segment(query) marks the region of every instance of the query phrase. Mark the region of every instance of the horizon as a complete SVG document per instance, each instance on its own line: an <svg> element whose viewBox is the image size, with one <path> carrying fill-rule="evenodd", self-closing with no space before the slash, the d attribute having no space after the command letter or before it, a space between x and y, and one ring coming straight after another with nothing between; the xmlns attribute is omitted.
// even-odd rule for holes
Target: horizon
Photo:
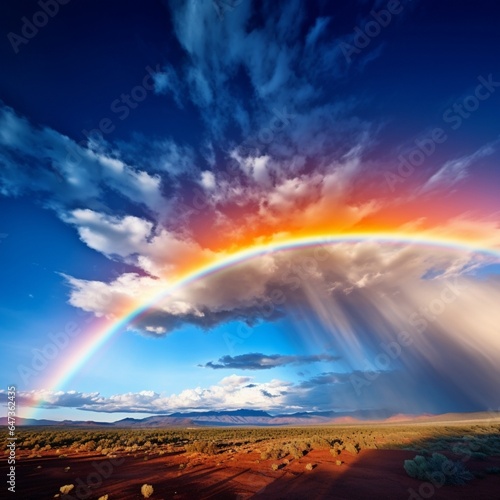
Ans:
<svg viewBox="0 0 500 500"><path fill-rule="evenodd" d="M9 2L0 21L4 36L0 48L0 208L5 216L0 223L1 286L0 336L4 357L0 400L6 416L10 386L15 387L18 418L113 421L188 412L261 411L275 416L306 412L388 412L413 416L500 411L500 308L500 168L499 92L500 82L495 44L500 44L497 4L485 2L481 9L446 1L436 4L426 0L341 2L177 0L86 2Z"/></svg>

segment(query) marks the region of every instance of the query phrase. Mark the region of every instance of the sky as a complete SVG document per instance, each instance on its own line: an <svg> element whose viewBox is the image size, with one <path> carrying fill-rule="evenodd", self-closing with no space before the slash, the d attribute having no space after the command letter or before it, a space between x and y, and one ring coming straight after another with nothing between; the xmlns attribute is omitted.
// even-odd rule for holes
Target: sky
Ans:
<svg viewBox="0 0 500 500"><path fill-rule="evenodd" d="M7 401L7 386L16 385L19 416L106 421L181 411L250 408L277 414L307 411L383 409L408 414L498 410L500 366L500 129L499 5L494 1L367 0L326 2L226 0L142 1L8 0L2 3L0 55L0 342L2 350L0 401Z"/></svg>

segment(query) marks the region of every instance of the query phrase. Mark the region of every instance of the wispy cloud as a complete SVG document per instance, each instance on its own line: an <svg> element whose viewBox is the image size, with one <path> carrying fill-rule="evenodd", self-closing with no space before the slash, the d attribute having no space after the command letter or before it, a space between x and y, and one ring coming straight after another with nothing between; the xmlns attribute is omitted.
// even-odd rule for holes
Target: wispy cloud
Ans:
<svg viewBox="0 0 500 500"><path fill-rule="evenodd" d="M434 173L420 189L420 192L423 193L440 188L449 188L466 178L469 174L469 168L475 163L485 157L493 154L497 149L500 139L499 139L483 146L471 154L455 159L447 161L436 173Z"/></svg>

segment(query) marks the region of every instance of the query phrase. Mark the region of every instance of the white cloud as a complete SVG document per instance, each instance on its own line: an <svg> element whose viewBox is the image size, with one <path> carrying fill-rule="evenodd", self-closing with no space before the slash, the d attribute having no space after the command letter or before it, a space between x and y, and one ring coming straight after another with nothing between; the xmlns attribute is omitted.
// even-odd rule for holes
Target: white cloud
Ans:
<svg viewBox="0 0 500 500"><path fill-rule="evenodd" d="M172 276L195 259L198 263L213 257L213 252L203 249L196 243L186 237L179 236L160 228L155 228L152 222L133 216L118 217L104 214L88 209L77 209L64 216L65 220L77 228L80 238L90 247L112 258L118 256L126 262L137 266L153 276Z"/></svg>
<svg viewBox="0 0 500 500"><path fill-rule="evenodd" d="M91 393L83 393L75 391L18 391L18 401L25 406L36 406L42 408L53 408L68 407L97 412L129 412L168 413L178 411L196 409L235 409L253 407L262 409L287 408L279 405L285 402L285 395L291 384L277 380L261 383L249 383L252 378L233 375L221 380L218 384L207 387L198 387L184 390L176 394L166 395L151 391L142 391L135 393L118 394L106 397L97 392ZM0 399L7 394L5 390L0 390Z"/></svg>
<svg viewBox="0 0 500 500"><path fill-rule="evenodd" d="M298 335L313 352L328 345L341 358L343 368L364 377L363 370L377 370L377 355L387 355L384 347L398 340L403 331L410 339L410 345L400 345L402 351L388 367L402 373L394 377L386 374L370 386L370 397L362 402L376 400L390 404L407 396L409 401L438 405L438 399L426 402L423 392L412 386L411 381L432 379L436 391L458 404L484 408L498 403L500 344L498 329L500 322L500 282L498 277L475 277L475 271L498 260L483 254L475 254L462 250L398 244L390 245L374 242L342 243L325 247L271 253L207 276L171 291L151 306L146 316L130 326L154 336L179 330L187 323L207 328L229 321L271 321L286 315L294 326L289 335ZM71 280L73 304L99 314L114 314L119 317L159 291L164 282L132 275L123 277L109 284ZM208 389L189 389L167 399L165 404L174 407L241 407L246 400L257 406L267 404L252 388L241 387L247 380L235 375ZM277 397L272 400L285 406L307 406L312 401L325 401L326 394L352 405L361 404L352 382L331 386L328 393L317 388L323 381L308 387L297 386L287 399ZM464 380L458 367L467 365L468 376ZM241 340L236 327L229 335Z"/></svg>
<svg viewBox="0 0 500 500"><path fill-rule="evenodd" d="M98 204L105 195L105 187L110 188L133 203L141 205L156 213L160 214L165 203L161 193L161 178L126 164L118 158L110 156L90 146L84 147L65 136L49 128L37 128L11 109L0 104L0 143L3 147L0 153L0 161L3 167L0 178L2 192L7 195L17 195L29 192L42 192L49 199L48 204L53 208L60 209L75 203Z"/></svg>
<svg viewBox="0 0 500 500"><path fill-rule="evenodd" d="M216 187L216 183L214 174L212 172L208 171L203 171L201 174L201 178L200 183L204 188L208 190L212 190Z"/></svg>

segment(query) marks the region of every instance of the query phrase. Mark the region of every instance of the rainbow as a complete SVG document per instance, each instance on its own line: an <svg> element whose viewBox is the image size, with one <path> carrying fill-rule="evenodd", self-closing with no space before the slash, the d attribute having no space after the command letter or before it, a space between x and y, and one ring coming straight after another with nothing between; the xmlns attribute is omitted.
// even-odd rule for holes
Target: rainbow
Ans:
<svg viewBox="0 0 500 500"><path fill-rule="evenodd" d="M362 233L337 236L325 235L290 239L283 241L259 245L236 252L219 261L204 266L185 275L158 294L138 305L118 319L108 323L96 331L88 333L84 332L86 338L77 351L65 356L64 362L56 367L43 382L47 391L55 391L62 390L92 357L101 348L135 319L150 308L175 291L205 277L263 255L279 251L291 250L328 244L355 243L372 241L393 244L412 244L444 248L454 248L459 250L492 255L500 260L500 249L479 247L473 243L449 239L427 238L405 235L378 233Z"/></svg>

